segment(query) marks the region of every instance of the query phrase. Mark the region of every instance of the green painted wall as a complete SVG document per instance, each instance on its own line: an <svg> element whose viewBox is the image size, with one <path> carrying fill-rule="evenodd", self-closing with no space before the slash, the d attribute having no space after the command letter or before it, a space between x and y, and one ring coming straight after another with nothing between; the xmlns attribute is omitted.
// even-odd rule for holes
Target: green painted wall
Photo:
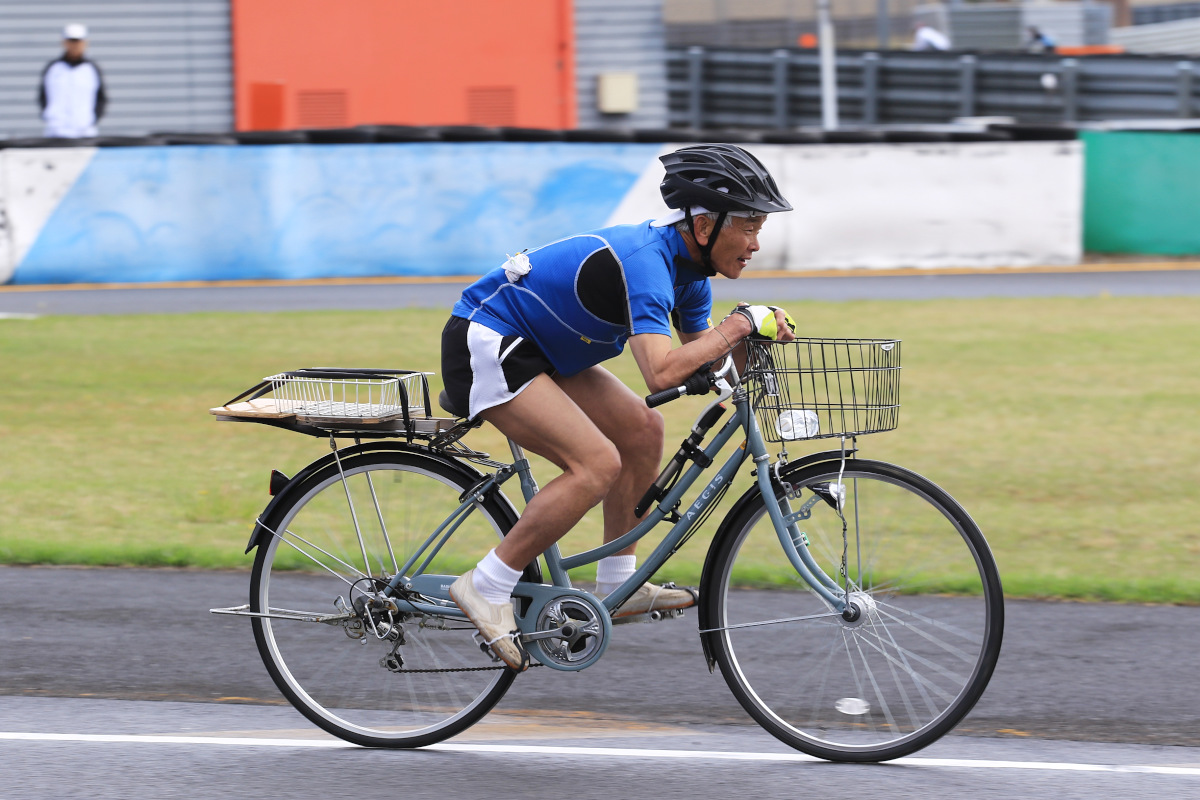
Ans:
<svg viewBox="0 0 1200 800"><path fill-rule="evenodd" d="M1081 132L1085 146L1084 250L1094 252L1161 254L1200 254L1200 134L1181 132Z"/></svg>

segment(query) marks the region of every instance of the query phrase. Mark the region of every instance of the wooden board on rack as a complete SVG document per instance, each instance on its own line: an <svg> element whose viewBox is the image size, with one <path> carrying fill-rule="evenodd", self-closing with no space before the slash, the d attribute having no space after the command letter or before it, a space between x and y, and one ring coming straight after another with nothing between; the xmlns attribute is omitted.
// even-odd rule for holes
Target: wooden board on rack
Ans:
<svg viewBox="0 0 1200 800"><path fill-rule="evenodd" d="M220 421L264 422L276 425L282 421L286 426L292 424L333 431L369 431L377 434L402 436L406 435L406 428L400 412L372 417L363 418L339 416L328 417L281 411L275 398L259 398L210 409L210 413ZM460 421L456 418L444 417L426 417L421 409L413 409L410 418L411 435L419 437L431 437L450 429Z"/></svg>
<svg viewBox="0 0 1200 800"><path fill-rule="evenodd" d="M251 418L287 419L296 417L294 413L280 411L274 398L261 398L210 409L210 414L226 418Z"/></svg>

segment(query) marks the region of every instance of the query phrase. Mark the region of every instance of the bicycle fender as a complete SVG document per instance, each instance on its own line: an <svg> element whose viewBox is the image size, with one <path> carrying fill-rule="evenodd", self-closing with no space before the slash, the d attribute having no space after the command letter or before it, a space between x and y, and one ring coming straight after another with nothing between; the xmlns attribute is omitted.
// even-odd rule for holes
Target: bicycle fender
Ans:
<svg viewBox="0 0 1200 800"><path fill-rule="evenodd" d="M708 604L702 599L713 595L716 581L714 563L716 559L715 553L743 513L761 495L757 482L744 492L726 514L713 538L705 559L699 589L702 600L698 609L698 626L701 631L712 630L716 623L710 617ZM840 462L843 456L843 450L830 450L810 454L789 463L782 471L784 478L814 464L829 462ZM703 652L710 673L715 671L716 663L710 639L716 633L700 633ZM854 453L856 449L844 451L848 455Z"/></svg>
<svg viewBox="0 0 1200 800"><path fill-rule="evenodd" d="M269 535L261 521L270 518L277 506L297 490L310 476L335 464L337 460L332 452L307 465L278 490L256 520L244 553L248 554L260 544L260 539L264 534ZM480 480L485 476L477 470L461 462L404 444L391 442L368 442L337 451L339 457L343 459L363 453L394 451L426 458L433 461L451 465L472 480ZM512 512L512 519L516 519L517 515L510 502L500 494L504 501Z"/></svg>

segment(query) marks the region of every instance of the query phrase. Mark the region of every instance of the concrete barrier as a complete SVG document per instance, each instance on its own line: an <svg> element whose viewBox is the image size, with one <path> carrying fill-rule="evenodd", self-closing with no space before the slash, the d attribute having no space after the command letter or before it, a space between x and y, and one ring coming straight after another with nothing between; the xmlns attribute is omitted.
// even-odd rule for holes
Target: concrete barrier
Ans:
<svg viewBox="0 0 1200 800"><path fill-rule="evenodd" d="M773 174L795 210L767 222L762 237L763 250L753 261L759 268L786 269L863 268L867 269L1018 266L1076 264L1081 260L1083 150L1078 141L949 144L761 145L751 148ZM652 217L662 209L656 186L662 175L656 162L646 170L609 221L627 221Z"/></svg>
<svg viewBox="0 0 1200 800"><path fill-rule="evenodd" d="M639 221L661 214L659 154L676 146L638 143L474 142L344 145L196 146L0 151L0 281L24 284L365 276L479 274L497 265L509 254L604 224ZM756 265L769 268L867 268L1069 264L1081 259L1082 150L1077 141L906 145L758 145L750 148L766 163L797 210L769 223Z"/></svg>

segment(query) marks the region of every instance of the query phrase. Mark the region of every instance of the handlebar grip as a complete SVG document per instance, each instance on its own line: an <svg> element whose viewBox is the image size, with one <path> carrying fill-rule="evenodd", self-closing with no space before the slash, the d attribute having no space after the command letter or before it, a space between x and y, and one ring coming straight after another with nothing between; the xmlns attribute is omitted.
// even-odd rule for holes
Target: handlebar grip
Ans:
<svg viewBox="0 0 1200 800"><path fill-rule="evenodd" d="M647 406L652 408L674 400L685 394L702 395L709 392L713 384L713 375L703 368L687 379L683 385L658 392L646 397Z"/></svg>
<svg viewBox="0 0 1200 800"><path fill-rule="evenodd" d="M674 400L686 393L686 386L679 386L652 394L646 397L645 400L648 407L652 408Z"/></svg>

